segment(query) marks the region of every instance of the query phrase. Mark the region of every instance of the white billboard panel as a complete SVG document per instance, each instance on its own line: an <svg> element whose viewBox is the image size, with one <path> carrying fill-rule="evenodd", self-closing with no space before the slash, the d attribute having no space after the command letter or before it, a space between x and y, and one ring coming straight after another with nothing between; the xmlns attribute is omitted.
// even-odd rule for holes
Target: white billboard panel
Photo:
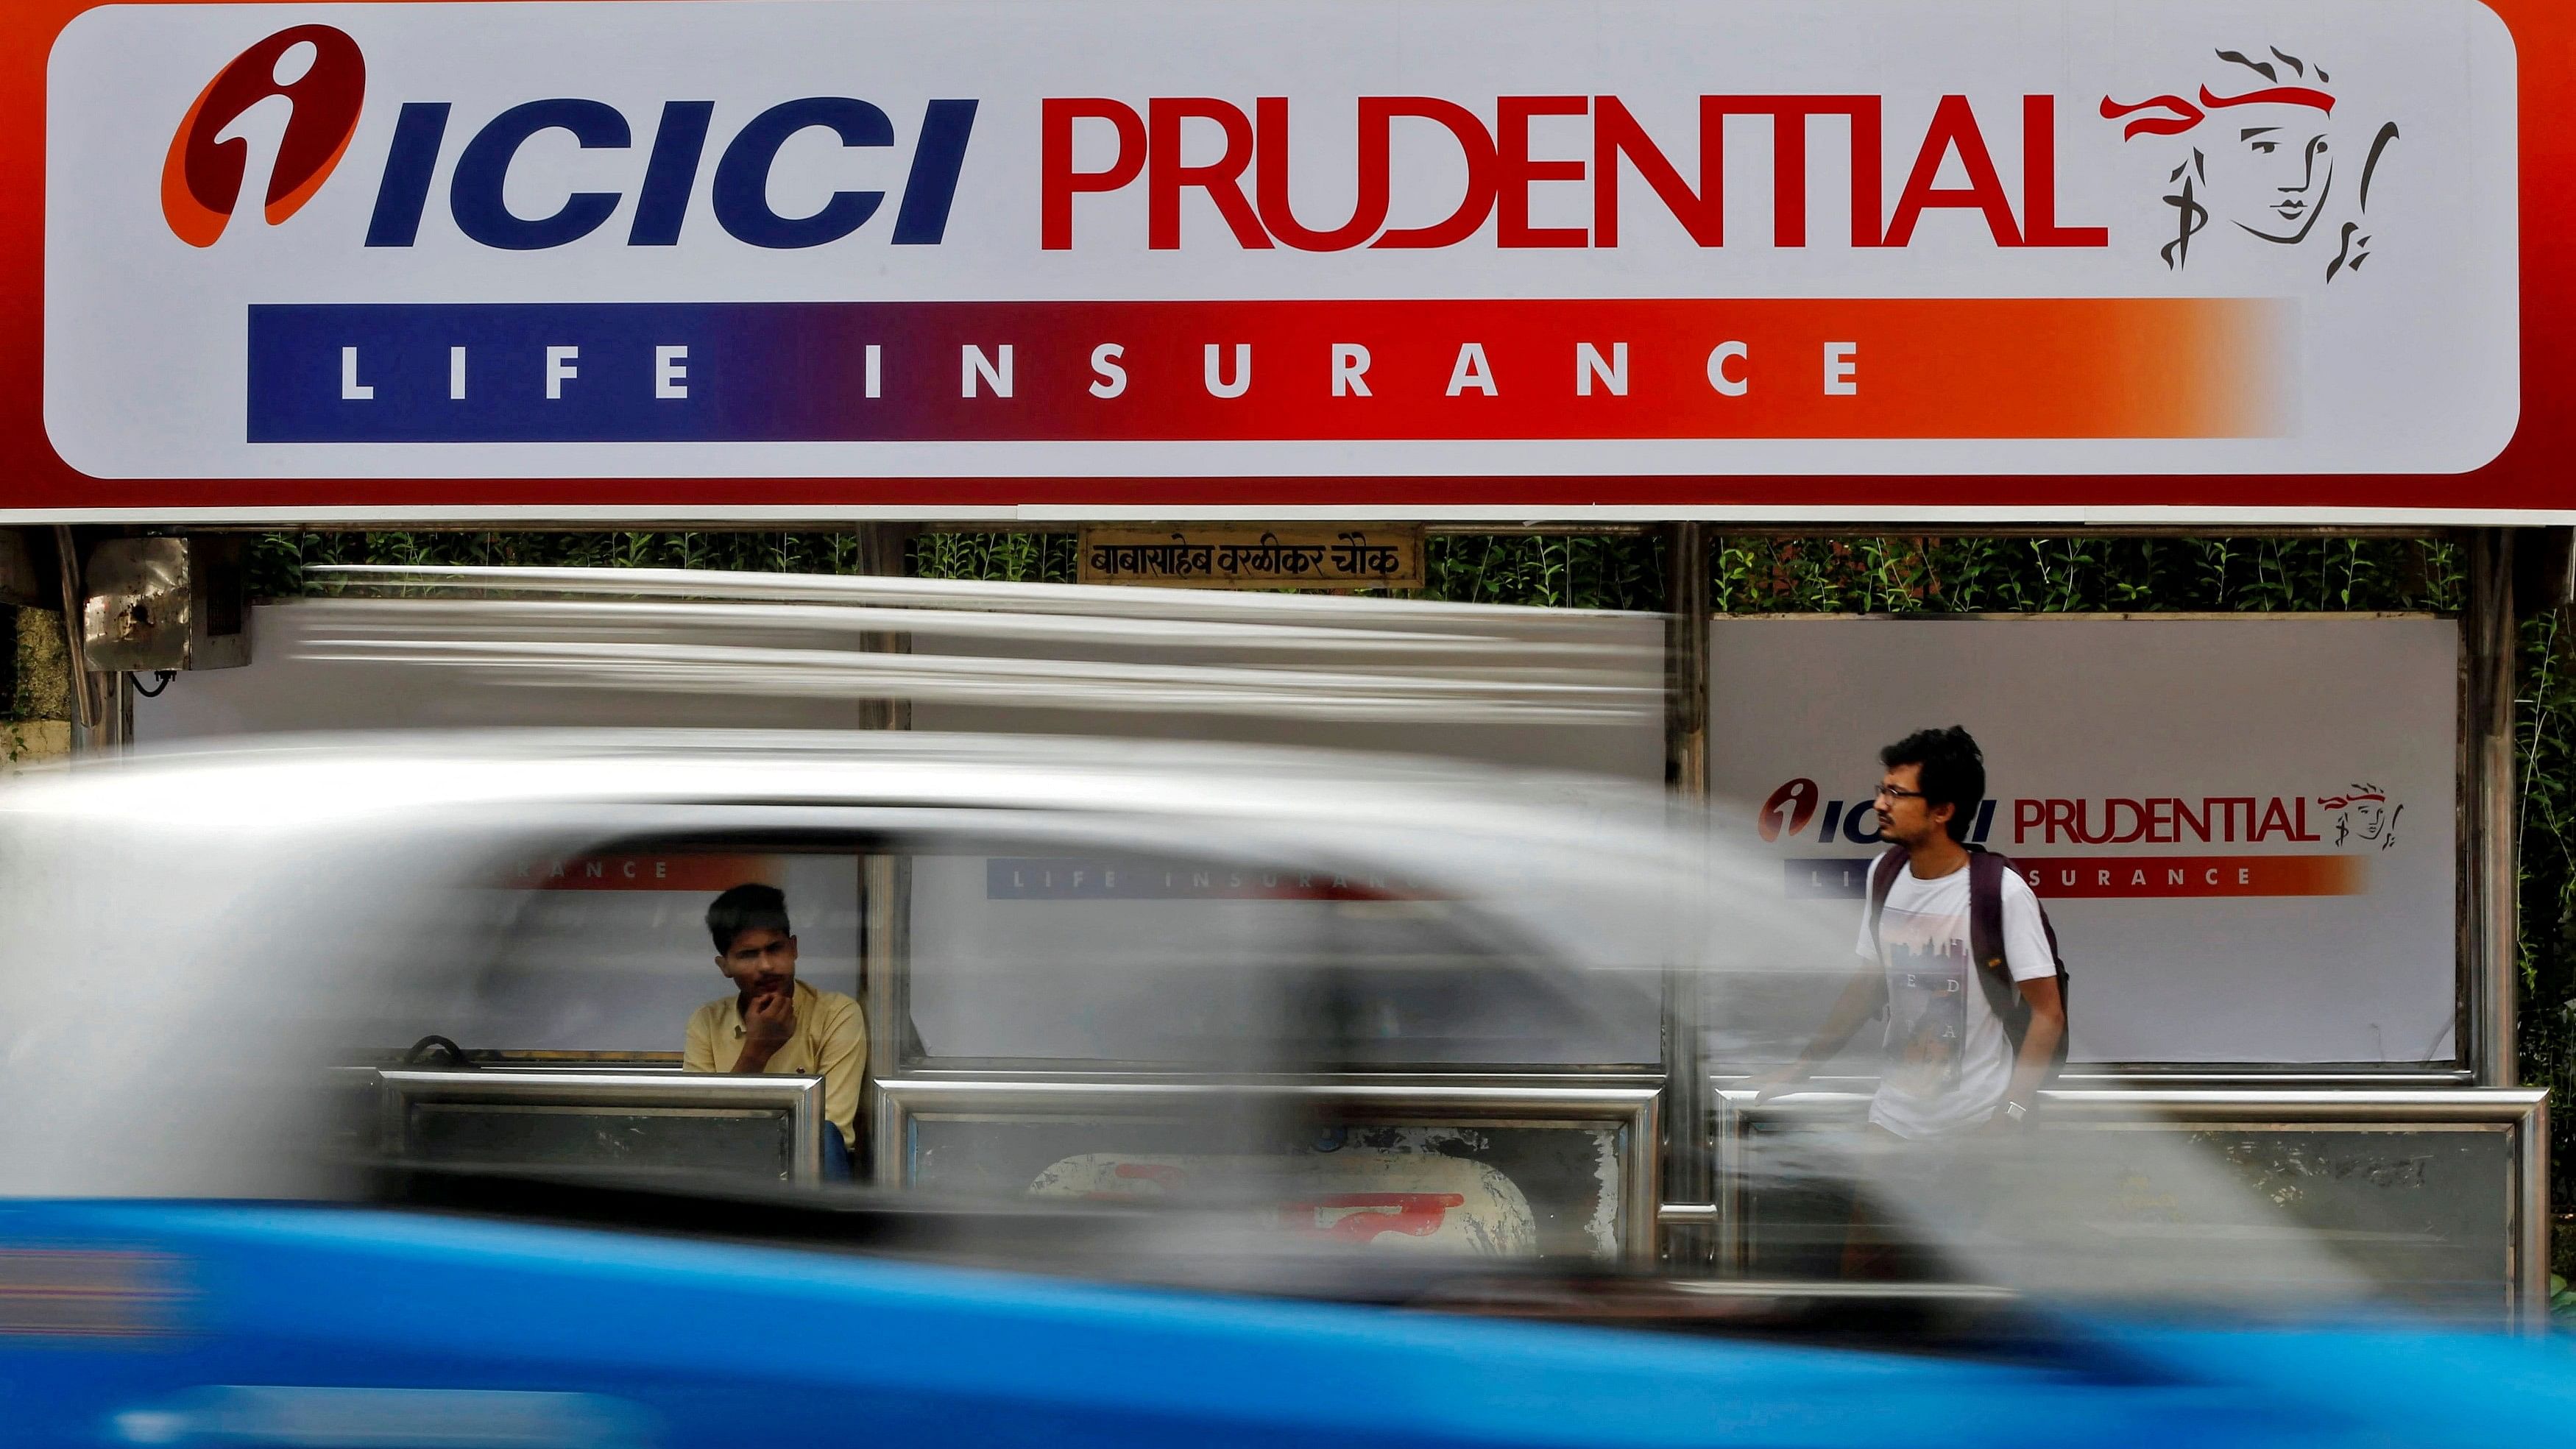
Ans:
<svg viewBox="0 0 2576 1449"><path fill-rule="evenodd" d="M1711 778L1723 837L1780 860L1780 888L1849 938L1876 843L1872 799L1880 747L1921 727L1963 724L1984 747L1989 785L1973 838L2024 866L2056 927L2069 971L2073 1060L2098 1063L2451 1063L2457 1051L2456 834L2459 633L2456 622L2423 618L2092 619L2038 615L2015 620L1719 619L1712 640Z"/></svg>
<svg viewBox="0 0 2576 1449"><path fill-rule="evenodd" d="M733 2L108 6L79 15L52 46L46 106L44 420L55 450L88 475L132 479L1444 478L1878 474L2421 474L2476 470L2503 449L2520 415L2515 39L2476 0L2027 0L1542 2ZM1384 512L1495 503L1493 491L1347 486L1330 501ZM772 488L724 495L749 506L866 504L875 494ZM1548 491L1533 503L1695 501L1626 489ZM484 491L486 507L578 503L562 488ZM1152 491L1105 482L1082 491L1097 508L1152 506ZM1317 493L1274 488L1250 503L1293 507Z"/></svg>

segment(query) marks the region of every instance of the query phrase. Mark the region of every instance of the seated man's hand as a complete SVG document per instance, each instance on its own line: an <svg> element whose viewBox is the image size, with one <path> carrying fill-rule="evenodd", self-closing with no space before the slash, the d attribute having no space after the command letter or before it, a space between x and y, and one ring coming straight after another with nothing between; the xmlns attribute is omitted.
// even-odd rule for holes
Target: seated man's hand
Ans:
<svg viewBox="0 0 2576 1449"><path fill-rule="evenodd" d="M756 1070L790 1039L795 1025L793 991L778 991L754 998L744 1015L744 1056L755 1064L742 1069Z"/></svg>

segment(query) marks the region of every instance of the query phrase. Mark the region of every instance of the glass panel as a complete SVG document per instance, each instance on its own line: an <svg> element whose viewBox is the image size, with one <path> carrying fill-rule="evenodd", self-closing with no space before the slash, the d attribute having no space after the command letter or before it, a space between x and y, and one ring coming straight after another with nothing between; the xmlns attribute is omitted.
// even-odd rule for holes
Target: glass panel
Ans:
<svg viewBox="0 0 2576 1449"><path fill-rule="evenodd" d="M1055 854L921 854L911 861L908 986L914 1027L927 1058L1225 1066L1238 1071L1312 1067L1492 1064L1647 1064L1659 1058L1659 991L1652 971L1587 971L1516 939L1473 900L1445 898L1425 882L1381 874L1197 858Z"/></svg>
<svg viewBox="0 0 2576 1449"><path fill-rule="evenodd" d="M860 915L857 853L763 846L619 842L593 851L531 856L499 863L481 880L447 897L474 928L480 955L461 979L459 995L416 1023L397 1047L434 1032L471 1051L677 1054L692 1011L734 991L717 969L705 914L716 894L741 883L769 883L783 890L799 948L796 979L826 990L855 995L859 978Z"/></svg>
<svg viewBox="0 0 2576 1449"><path fill-rule="evenodd" d="M1326 1245L1516 1259L1605 1260L1618 1255L1629 1134L1620 1126L1593 1123L1520 1121L1430 1123L1382 1120L1278 1120L1277 1130L1250 1142L1218 1112L1189 1115L1079 1115L925 1114L913 1119L907 1137L907 1173L925 1191L962 1196L1022 1196L1048 1202L1185 1203L1242 1199L1263 1234L1281 1245Z"/></svg>
<svg viewBox="0 0 2576 1449"><path fill-rule="evenodd" d="M527 1106L481 1103L413 1102L405 1110L401 1151L407 1161L453 1166L591 1168L617 1171L684 1172L787 1181L794 1165L790 1115L783 1111L732 1111L697 1109L624 1110L603 1106Z"/></svg>

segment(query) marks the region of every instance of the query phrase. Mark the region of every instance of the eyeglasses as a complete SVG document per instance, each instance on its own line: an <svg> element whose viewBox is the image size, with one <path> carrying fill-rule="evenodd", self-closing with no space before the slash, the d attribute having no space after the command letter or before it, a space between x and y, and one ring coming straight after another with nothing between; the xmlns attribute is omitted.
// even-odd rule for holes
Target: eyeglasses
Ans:
<svg viewBox="0 0 2576 1449"><path fill-rule="evenodd" d="M1874 798L1892 801L1927 798L1922 791L1882 784L1876 789Z"/></svg>

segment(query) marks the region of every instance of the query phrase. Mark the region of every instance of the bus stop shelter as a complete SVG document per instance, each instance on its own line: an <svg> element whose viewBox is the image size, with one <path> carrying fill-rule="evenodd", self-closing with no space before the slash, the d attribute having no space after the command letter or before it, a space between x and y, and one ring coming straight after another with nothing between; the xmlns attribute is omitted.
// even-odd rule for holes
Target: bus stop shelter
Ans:
<svg viewBox="0 0 2576 1449"><path fill-rule="evenodd" d="M1657 527L1672 562L1662 775L1683 800L1746 796L1716 824L1782 848L1783 889L1832 900L1869 839L1812 752L1894 732L1893 719L1827 720L1856 672L1933 662L1921 699L1968 671L2039 731L1991 830L2117 935L2251 930L2307 972L2387 970L2370 991L2284 990L2238 999L2214 947L2186 996L2108 998L2244 1028L2189 1049L2079 1055L2068 1111L2160 1108L2231 1130L2472 1127L2509 1143L2475 1191L2525 1304L2545 1275L2546 1171L2538 1097L2514 1084L2513 662L2516 614L2564 602L2570 279L2545 261L2568 220L2565 18L2537 0L2264 7L2226 17L2142 0L1690 5L976 4L105 5L39 0L5 20L17 184L0 203L0 379L12 587L72 618L84 740L123 739L131 670L263 662L221 596L228 532L281 527L769 525L1136 528L1125 544L1187 574L1209 527L1319 531L1323 552L1373 527ZM1710 616L1707 530L2464 530L2472 567L2459 620L1750 623ZM1751 1251L1722 1171L1743 1104L1706 1068L1695 1002L1673 1001L1662 1059L1630 1084L1661 1148L1642 1160L1665 1251L1722 1263ZM2165 705L2181 752L2154 769L2084 749L2085 731ZM191 605L185 627L119 655L150 590ZM2335 692L2327 731L2301 710L2303 672ZM2275 928L2343 920L2302 957ZM909 1064L889 1056L875 1074L900 1104Z"/></svg>

